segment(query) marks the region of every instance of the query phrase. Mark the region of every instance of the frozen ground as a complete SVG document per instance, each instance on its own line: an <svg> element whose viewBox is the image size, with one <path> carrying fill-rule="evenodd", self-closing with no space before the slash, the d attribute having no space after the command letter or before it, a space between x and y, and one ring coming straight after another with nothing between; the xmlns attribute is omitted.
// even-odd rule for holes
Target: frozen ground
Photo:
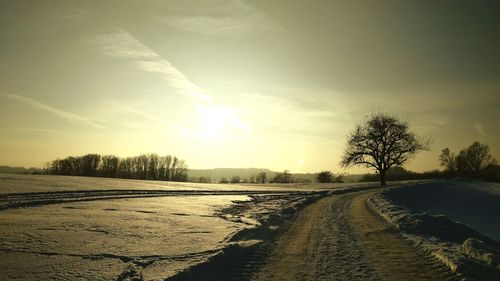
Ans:
<svg viewBox="0 0 500 281"><path fill-rule="evenodd" d="M496 242L473 230L462 232L477 240L461 241L457 243L420 235L425 226L414 222L426 217L414 216L411 210L396 204L386 197L387 193L400 194L392 199L403 198L410 188L404 187L378 192L377 184L243 185L196 184L76 177L14 175L0 174L0 279L17 280L165 280L344 280L348 279L389 280L453 280L447 269L429 257L429 253L440 260L451 261L455 266L460 261L447 254L452 250L493 265L498 263L497 255L489 255L489 247ZM406 245L402 238L367 206L374 208L392 224L403 231L418 230L404 235L413 245ZM480 190L494 197L498 194L496 188L482 186ZM413 246L431 245L425 254L415 253ZM401 185L412 186L417 184L407 182ZM424 187L430 183L421 183L417 186ZM434 224L429 229L441 229ZM456 233L445 229L444 233Z"/></svg>
<svg viewBox="0 0 500 281"><path fill-rule="evenodd" d="M445 215L450 219L467 225L490 237L500 241L500 184L496 183L478 182L446 181L423 184L417 186L394 189L386 192L387 198L400 205L406 206L416 213L420 213L425 212L432 215Z"/></svg>
<svg viewBox="0 0 500 281"><path fill-rule="evenodd" d="M302 191L325 190L333 190L350 186L358 186L369 185L369 183L349 184L350 185L336 183L328 184L274 184L270 185L250 184L211 184L189 183L157 181L152 181L121 179L85 177L42 175L0 174L0 194L17 193L44 192L78 191L101 190L135 190L176 191L182 190L187 191L232 191L236 190L241 191L245 190L252 191Z"/></svg>
<svg viewBox="0 0 500 281"><path fill-rule="evenodd" d="M500 208L500 199L499 195L500 185L480 182L444 181L435 181L388 189L383 191L371 198L368 202L378 213L403 234L407 241L419 249L435 257L452 270L467 280L499 280L500 272L500 245L497 234L500 227Z"/></svg>
<svg viewBox="0 0 500 281"><path fill-rule="evenodd" d="M2 262L1 275L12 279L21 278L47 280L52 279L101 279L112 280L118 277L127 266L132 263L144 267L143 275L148 279L159 279L209 256L224 245L223 239L241 227L238 223L222 219L214 214L217 209L229 206L233 200L248 200L247 196L212 196L179 196L148 198L133 198L66 203L30 208L10 209L0 212L0 258Z"/></svg>
<svg viewBox="0 0 500 281"><path fill-rule="evenodd" d="M342 190L353 186L343 185L292 186L285 189L281 186L192 184L92 178L16 175L1 174L0 180L0 279L20 280L128 280L135 276L147 280L162 280L210 259L231 248L260 243L253 230L264 227L269 233L278 230L284 217L288 217L308 201L324 195L324 190Z"/></svg>

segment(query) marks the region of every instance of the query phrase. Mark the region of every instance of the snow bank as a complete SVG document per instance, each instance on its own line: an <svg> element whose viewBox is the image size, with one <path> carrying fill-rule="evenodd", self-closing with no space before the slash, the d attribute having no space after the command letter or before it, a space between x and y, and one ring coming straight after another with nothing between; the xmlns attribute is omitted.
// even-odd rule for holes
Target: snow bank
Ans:
<svg viewBox="0 0 500 281"><path fill-rule="evenodd" d="M407 241L418 249L423 251L429 254L447 266L460 277L466 280L500 280L500 243L480 233L468 226L449 220L446 216L440 215L429 215L425 213L419 214L413 213L407 208L396 204L388 198L387 193L391 189L387 189L378 193L368 200L368 205L400 232Z"/></svg>

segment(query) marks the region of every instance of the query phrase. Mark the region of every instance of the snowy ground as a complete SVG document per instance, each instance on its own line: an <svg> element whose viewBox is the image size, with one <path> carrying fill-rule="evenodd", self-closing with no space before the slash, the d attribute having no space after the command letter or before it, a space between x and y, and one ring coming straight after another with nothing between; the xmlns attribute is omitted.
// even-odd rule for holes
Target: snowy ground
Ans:
<svg viewBox="0 0 500 281"><path fill-rule="evenodd" d="M0 260L2 260L2 276L13 278L25 277L31 279L37 275L41 280L58 279L93 278L113 280L132 263L148 268L142 272L147 279L159 279L200 260L212 254L223 245L224 238L242 226L214 215L215 209L229 206L233 200L248 200L247 196L171 196L173 197L134 198L77 202L49 205L31 208L10 209L0 212Z"/></svg>
<svg viewBox="0 0 500 281"><path fill-rule="evenodd" d="M251 240L248 236L253 230L266 224L264 228L272 232L278 230L281 222L277 217L288 217L308 201L324 195L326 191L339 190L356 187L351 185L293 185L286 188L282 186L193 184L76 177L15 175L1 174L0 180L0 279L27 280L126 280L125 277L141 276L143 280L163 280L217 255L229 246L248 243L253 239L258 240L254 232Z"/></svg>
<svg viewBox="0 0 500 281"><path fill-rule="evenodd" d="M348 269L353 265L360 265L360 276L377 278L383 276L421 276L409 266L403 266L405 260L417 260L411 250L402 244L397 236L365 207L368 199L369 205L400 231L413 247L419 248L443 262L450 268L464 276L480 272L480 280L493 280L498 268L498 242L465 225L455 223L443 216L431 216L435 214L462 215L459 220L486 232L497 227L499 185L491 185L455 182L410 182L379 192L375 183L351 184L265 185L200 184L76 177L16 175L0 174L0 279L25 280L195 280L249 280L264 269L260 280L281 279L274 274L275 264L283 260L280 245L287 249L295 245L294 251L305 250L304 254L297 255L297 264L306 260L318 266L317 259L323 259L324 269L314 273L308 280L347 279L358 271ZM282 276L299 272L296 264L288 264L289 270L282 270ZM339 246L341 250L323 251L321 247ZM423 259L421 265L435 267L434 262ZM439 270L433 276L448 276ZM481 222L485 215L491 226ZM424 210L432 215L416 214ZM304 239L304 243L297 244L298 238ZM324 219L308 219L308 215ZM379 254L380 249L391 253ZM457 212L459 206L468 208ZM305 206L309 211L300 212ZM393 245L390 251L387 245Z"/></svg>
<svg viewBox="0 0 500 281"><path fill-rule="evenodd" d="M444 215L450 219L469 226L494 239L500 242L500 223L491 223L495 221L500 221L500 184L496 183L478 182L472 181L468 182L458 181L443 181L430 184L422 184L415 188L410 187L394 189L386 193L387 197L395 203L410 208L412 212L419 213L425 212L432 215Z"/></svg>
<svg viewBox="0 0 500 281"><path fill-rule="evenodd" d="M407 241L419 249L433 256L445 264L454 272L468 280L499 280L500 272L500 245L497 234L500 227L500 208L500 185L481 182L441 181L435 181L387 189L372 197L368 202L380 215L401 232Z"/></svg>
<svg viewBox="0 0 500 281"><path fill-rule="evenodd" d="M212 191L216 190L223 191L245 190L252 191L303 191L326 190L334 190L348 186L358 186L369 185L369 183L349 184L341 184L337 183L325 184L270 184L266 185L256 184L208 184L177 182L134 180L124 179L100 178L68 176L36 175L0 174L0 194L38 192L77 191L100 190L136 190L177 191L181 190L192 191Z"/></svg>

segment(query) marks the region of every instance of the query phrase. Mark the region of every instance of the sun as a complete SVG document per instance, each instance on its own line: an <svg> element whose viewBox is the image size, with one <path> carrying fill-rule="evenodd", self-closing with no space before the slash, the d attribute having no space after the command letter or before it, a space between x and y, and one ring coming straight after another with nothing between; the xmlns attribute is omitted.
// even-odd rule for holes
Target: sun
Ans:
<svg viewBox="0 0 500 281"><path fill-rule="evenodd" d="M225 139L229 133L248 133L249 129L248 124L240 119L230 108L224 107L215 107L201 106L197 108L199 113L199 134L200 138L206 140L219 141Z"/></svg>
<svg viewBox="0 0 500 281"><path fill-rule="evenodd" d="M200 114L200 126L199 130L200 136L204 139L215 140L221 140L226 126L226 120L228 114L226 110L219 108L212 108L203 107L199 108Z"/></svg>

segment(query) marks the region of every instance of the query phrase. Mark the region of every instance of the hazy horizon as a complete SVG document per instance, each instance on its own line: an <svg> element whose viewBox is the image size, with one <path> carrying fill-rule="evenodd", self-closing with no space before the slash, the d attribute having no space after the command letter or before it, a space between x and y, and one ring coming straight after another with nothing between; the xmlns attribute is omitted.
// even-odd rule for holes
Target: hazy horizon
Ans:
<svg viewBox="0 0 500 281"><path fill-rule="evenodd" d="M191 169L262 167L276 171L289 170L295 173L316 172L322 170L357 173L369 171L363 168L341 169L339 164L348 133L370 113L382 111L408 118L412 129L419 135L432 138L431 151L419 153L404 167L416 171L439 169L438 155L445 146L456 152L476 141L488 144L494 157L500 159L500 31L499 3L491 1L311 1L249 1L239 0L175 1L0 1L0 165L42 167L45 162L59 158L90 153L111 154L123 157L146 153L171 154L185 160Z"/></svg>

